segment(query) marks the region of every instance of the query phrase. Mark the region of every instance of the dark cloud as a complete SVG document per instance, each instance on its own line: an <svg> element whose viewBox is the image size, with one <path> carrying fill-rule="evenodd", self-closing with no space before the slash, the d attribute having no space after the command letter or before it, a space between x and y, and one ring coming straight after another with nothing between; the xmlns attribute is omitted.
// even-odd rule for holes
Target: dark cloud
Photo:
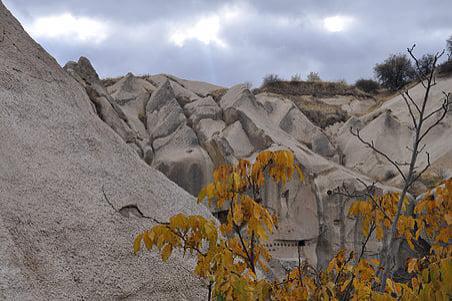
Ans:
<svg viewBox="0 0 452 301"><path fill-rule="evenodd" d="M229 2L206 0L147 1L143 0L128 1L46 0L35 1L21 0L9 0L5 3L28 29L39 18L68 13L75 17L97 20L106 26L108 33L106 37L96 42L89 39L79 42L76 37L55 38L35 35L36 39L62 64L83 55L89 58L102 76L114 76L132 72L140 74L168 73L187 78L203 80L228 86L239 82L250 81L258 85L265 74L274 73L286 78L298 72L304 77L311 71L318 71L322 78L333 80L345 79L351 83L358 78L372 76L372 67L392 53L402 52L416 42L418 54L437 51L445 47L445 40L452 32L450 17L452 1L432 0L396 1L392 0L372 1L302 1L298 0L274 1ZM169 39L172 33L179 31L183 33L199 21L213 16L217 18L210 23L200 25L202 31L213 29L219 21L217 40L211 40L208 45L197 39L185 39L181 48ZM323 18L339 15L352 20L344 31L328 33L323 26Z"/></svg>

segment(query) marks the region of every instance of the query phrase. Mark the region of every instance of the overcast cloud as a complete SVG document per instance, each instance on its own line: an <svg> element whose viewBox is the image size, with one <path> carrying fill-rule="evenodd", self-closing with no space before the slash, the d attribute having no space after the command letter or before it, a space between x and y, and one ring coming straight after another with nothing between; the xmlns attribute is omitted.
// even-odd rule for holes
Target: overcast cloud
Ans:
<svg viewBox="0 0 452 301"><path fill-rule="evenodd" d="M258 86L265 74L275 73L284 78L290 78L291 74L300 73L304 79L310 71L317 71L323 79L332 80L346 79L350 83L361 77L373 77L372 67L392 53L403 52L415 42L418 55L439 51L445 47L445 41L452 33L452 0L383 0L335 1L331 0L313 1L292 0L282 1L263 1L168 0L164 1L134 0L123 1L99 0L6 0L5 4L21 22L27 31L63 65L69 60L75 60L82 55L88 57L102 77L122 75L130 71L136 74L146 74L167 73L189 79L196 79L228 86L248 80Z"/></svg>

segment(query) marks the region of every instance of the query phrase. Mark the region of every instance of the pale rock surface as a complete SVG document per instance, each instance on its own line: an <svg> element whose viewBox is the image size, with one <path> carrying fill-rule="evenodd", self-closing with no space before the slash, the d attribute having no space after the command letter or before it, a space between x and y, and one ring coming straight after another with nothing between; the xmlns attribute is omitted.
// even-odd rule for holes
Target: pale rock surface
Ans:
<svg viewBox="0 0 452 301"><path fill-rule="evenodd" d="M210 95L206 97L189 103L184 106L184 111L188 119L190 124L195 126L200 120L205 119L212 119L216 120L222 118L222 111L220 107L216 103Z"/></svg>
<svg viewBox="0 0 452 301"><path fill-rule="evenodd" d="M231 146L225 138L221 135L215 134L210 138L203 143L203 147L205 148L209 155L213 163L216 167L223 164L233 164L237 162L237 158L234 153L234 151Z"/></svg>
<svg viewBox="0 0 452 301"><path fill-rule="evenodd" d="M197 194L203 186L210 182L213 171L213 165L208 154L203 148L199 146L196 135L192 129L183 123L176 131L167 137L158 139L154 141L154 148L155 152L154 159L152 163L154 167L162 172L181 187L193 195Z"/></svg>
<svg viewBox="0 0 452 301"><path fill-rule="evenodd" d="M201 97L205 97L212 93L212 92L216 90L223 89L223 87L221 86L216 85L200 81L182 79L174 76L168 76L170 79L176 82L180 85L186 89L191 91L197 95Z"/></svg>
<svg viewBox="0 0 452 301"><path fill-rule="evenodd" d="M167 136L176 130L181 123L185 122L186 119L182 109L175 98L174 92L171 87L169 81L167 81L157 89L152 95L146 106L147 128L152 141L158 138Z"/></svg>
<svg viewBox="0 0 452 301"><path fill-rule="evenodd" d="M231 147L235 156L240 159L245 158L249 156L254 152L254 148L250 141L249 141L248 137L242 127L240 121L236 121L236 122L230 125L223 130L223 135L226 140Z"/></svg>
<svg viewBox="0 0 452 301"><path fill-rule="evenodd" d="M263 105L269 116L272 123L279 127L302 143L313 147L315 143L316 148L315 152L326 157L332 157L336 152L334 147L330 142L326 134L309 120L291 100L274 94L262 93L256 96L257 101Z"/></svg>
<svg viewBox="0 0 452 301"><path fill-rule="evenodd" d="M202 97L198 95L192 91L187 89L177 82L172 79L172 78L165 75L160 74L158 75L154 75L147 77L148 80L153 83L157 86L161 86L164 83L169 80L170 84L173 89L176 98L181 106L183 106L191 102L201 99Z"/></svg>
<svg viewBox="0 0 452 301"><path fill-rule="evenodd" d="M176 99L174 91L169 80L165 80L152 95L146 107L147 121L147 127L152 143L153 155L152 166L163 172L166 176L193 195L197 195L201 188L210 181L213 170L213 164L207 152L200 145L196 134L192 128L187 125L188 120L185 116L182 108ZM197 113L196 106L191 110L187 110L195 116Z"/></svg>
<svg viewBox="0 0 452 301"><path fill-rule="evenodd" d="M121 78L121 79L111 86L107 87L108 92L118 104L122 105L135 99L141 94L149 94L156 90L156 87L149 82L141 78L135 76L131 73L128 73L125 77Z"/></svg>
<svg viewBox="0 0 452 301"><path fill-rule="evenodd" d="M163 263L158 255L148 253L135 256L132 251L133 238L138 232L153 225L149 219L123 216L119 212L124 206L135 205L145 215L164 220L179 212L209 216L209 212L196 204L194 198L157 171L145 164L106 123L102 122L93 111L85 89L58 66L57 62L32 40L5 7L0 2L0 138L3 142L0 147L0 299L11 300L107 300L122 299L145 300L198 300L204 298L206 291L188 269L192 269L192 261L177 254L167 263ZM103 197L102 186L111 204Z"/></svg>
<svg viewBox="0 0 452 301"><path fill-rule="evenodd" d="M126 118L129 125L137 134L140 140L144 140L148 138L148 135L146 130L145 111L146 106L152 92L156 91L156 87L144 79L135 76L131 73L129 73L111 86L107 87L107 90L117 105L119 105Z"/></svg>
<svg viewBox="0 0 452 301"><path fill-rule="evenodd" d="M305 245L302 249L309 262L323 266L341 247L346 246L352 249L357 248L361 242L361 236L356 234L358 230L357 225L347 218L345 214L338 215L341 211L346 212L350 199L346 202L341 197L328 193L333 189L341 185L344 181L348 182L351 189L360 191L365 188L355 180L360 177L370 185L371 181L360 175L334 163L316 154L292 136L275 125L267 115L263 105L259 105L245 87L235 86L230 89L220 101L220 105L223 109L226 123L239 120L249 125L243 127L250 138L246 128L252 128L255 135L261 138L255 140L268 141L269 146L277 144L277 148L288 148L293 151L298 161L302 164L305 175L305 181L302 185L295 183L291 188L289 184L287 197L281 199L277 190L270 184L262 199L267 200L267 206L278 212L279 221L282 226L272 237L270 248L276 257L289 257L293 258L297 256L297 243L301 241ZM377 248L379 244L374 244L372 251ZM383 186L382 191L391 189Z"/></svg>
<svg viewBox="0 0 452 301"><path fill-rule="evenodd" d="M226 126L226 125L223 120L215 120L208 118L199 121L195 126L195 130L197 134L199 140L201 144L203 144L211 137L215 135L219 135L223 130Z"/></svg>
<svg viewBox="0 0 452 301"><path fill-rule="evenodd" d="M334 97L318 98L318 100L327 104L334 105L338 105L345 111L350 115L355 116L360 116L365 114L369 112L376 104L375 99L371 98L358 98L354 96L341 96L337 95Z"/></svg>
<svg viewBox="0 0 452 301"><path fill-rule="evenodd" d="M137 134L131 129L127 123L127 118L121 108L115 104L103 86L96 72L87 58L81 57L78 62L70 62L65 65L64 69L85 88L100 118L106 123L127 142L135 142Z"/></svg>
<svg viewBox="0 0 452 301"><path fill-rule="evenodd" d="M335 140L345 157L345 166L349 167L366 174L377 180L388 180L397 175L395 168L383 158L364 146L357 138L351 135L349 131L350 127L361 130L362 137L369 142L373 141L376 146L394 160L404 162L408 160L410 153L408 149L412 147L412 133L409 128L412 124L408 110L401 96L396 96L386 102L374 111L361 117L352 118L346 122L338 132ZM426 146L424 150L429 152L432 165L431 171L440 174L452 169L452 162L450 158L452 147L452 114L450 110L441 124L430 132L423 141ZM440 106L444 98L442 91L448 92L452 91L452 77L447 78L441 78L437 80L437 85L432 88L426 110L427 114L431 112ZM419 84L410 89L409 93L419 106L424 96L424 88ZM418 159L418 167L423 168L427 163L427 158L424 152ZM425 125L425 130L436 119L431 117Z"/></svg>

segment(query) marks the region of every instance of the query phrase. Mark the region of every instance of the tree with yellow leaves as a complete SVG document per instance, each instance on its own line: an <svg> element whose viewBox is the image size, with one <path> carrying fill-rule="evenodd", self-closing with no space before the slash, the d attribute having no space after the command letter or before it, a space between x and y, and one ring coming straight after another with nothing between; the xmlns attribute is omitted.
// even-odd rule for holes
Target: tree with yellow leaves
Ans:
<svg viewBox="0 0 452 301"><path fill-rule="evenodd" d="M139 252L143 243L148 250L158 249L165 262L175 249L192 254L197 259L194 273L209 283L208 300L214 297L218 300L446 300L452 300L452 179L447 180L433 190L426 192L421 200L412 208L407 192L430 165L429 154L426 153L428 165L417 172L416 162L423 149L421 142L431 129L438 125L449 110L449 94L444 93L445 98L441 107L429 113L425 111L431 88L434 84L435 64L441 54L436 54L430 74L417 73L426 90L424 99L420 106L412 100L407 92L403 95L413 122L414 136L411 159L407 173L403 172L399 164L380 151L372 142L365 141L358 131L352 132L359 140L390 162L399 171L404 182L403 191L376 195L373 189L362 181L367 190L366 198L353 201L348 212L350 218L359 220L364 240L358 253L342 249L331 260L325 270L319 270L305 262L301 262L283 278L272 282L264 277L258 277L258 271L267 271L270 255L264 244L276 226L276 218L263 206L261 191L268 178L283 185L297 172L302 180L303 175L290 150L266 151L259 153L254 162L242 159L235 165L223 165L214 170L213 181L201 190L198 197L199 202L207 200L208 205L227 209L226 221L222 224L201 216L188 216L181 214L171 217L168 222L155 221L157 225L139 234L134 241L134 253ZM421 237L429 244L429 252L420 258L410 258L406 264L406 270L410 279L400 280L393 276L391 264L395 257L391 252L396 240L404 239L413 250ZM373 235L378 240L382 241L384 246L378 258L365 258L367 244ZM413 47L409 51L412 56ZM429 119L429 126L425 127Z"/></svg>
<svg viewBox="0 0 452 301"><path fill-rule="evenodd" d="M208 299L214 296L228 300L265 300L269 298L271 289L271 283L264 279L257 279L257 269L268 271L267 263L270 258L269 252L262 244L274 230L276 219L261 203L261 190L265 184L267 173L275 183L285 184L293 175L296 170L301 180L303 176L301 169L295 163L293 152L281 150L279 151L264 151L259 153L252 165L249 160L240 160L237 165L221 165L214 172L213 181L201 190L198 197L199 202L206 200L210 207L213 203L218 208L228 207L226 222L219 227L215 220L210 220L202 216L188 216L181 214L171 217L168 223L160 222L149 230L143 232L136 237L133 251L138 252L142 243L150 250L155 247L159 250L164 261L168 259L174 249L179 249L195 255L197 259L195 270L196 275L209 281Z"/></svg>
<svg viewBox="0 0 452 301"><path fill-rule="evenodd" d="M197 260L194 273L209 282L208 301L213 295L219 300L395 300L429 300L431 294L446 301L452 296L452 247L450 243L452 235L452 179L445 181L443 185L427 193L414 209L414 215L404 215L398 220L397 237L404 237L411 246L424 233L432 243L432 252L423 258L408 260L407 271L413 275L409 283L401 283L387 277L384 291L379 290L381 283L380 260L364 258L366 244L374 231L378 240L383 239L383 233L389 229L397 209L399 193L392 193L356 201L349 207L349 218L360 218L365 241L359 255L343 249L330 261L325 271L318 271L307 263L300 263L282 279L273 282L257 276L258 270L267 271L270 255L263 243L275 228L276 220L260 202L260 194L266 180L265 173L269 174L272 180L283 184L292 177L295 170L303 177L301 170L295 163L293 153L289 151L266 151L259 154L254 163L241 159L236 166L224 165L214 170L214 181L202 189L198 196L199 201L207 200L208 204L221 208L228 207L226 222L220 226L216 221L198 215L190 216L179 214L170 218L169 222L160 222L152 228L141 233L135 238L134 251L138 253L143 243L147 249L157 248L166 262L175 248L196 256ZM407 200L402 207L406 210Z"/></svg>

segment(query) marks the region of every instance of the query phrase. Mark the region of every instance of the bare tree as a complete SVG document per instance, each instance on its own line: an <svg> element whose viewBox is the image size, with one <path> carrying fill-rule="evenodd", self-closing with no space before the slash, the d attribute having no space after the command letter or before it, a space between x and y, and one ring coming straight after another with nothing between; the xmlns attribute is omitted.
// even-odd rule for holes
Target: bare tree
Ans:
<svg viewBox="0 0 452 301"><path fill-rule="evenodd" d="M291 76L291 81L294 82L298 82L302 80L301 75L300 73L297 73Z"/></svg>
<svg viewBox="0 0 452 301"><path fill-rule="evenodd" d="M318 72L310 72L307 76L307 81L310 82L317 82L321 81L321 79Z"/></svg>
<svg viewBox="0 0 452 301"><path fill-rule="evenodd" d="M451 105L450 94L443 91L444 98L441 105L431 111L427 111L427 105L430 100L429 98L432 87L436 85L435 71L439 60L445 52L444 50L435 54L432 59L430 71L426 72L421 63L413 53L415 45L407 50L410 56L414 60L415 66L415 76L425 90L421 103L417 103L412 97L407 89L400 93L406 105L411 118L413 137L412 146L407 148L411 151L411 157L409 162L398 162L382 151L375 145L373 141L369 141L362 137L359 130L350 129L351 134L359 139L360 142L384 158L393 165L403 180L403 184L402 191L399 196L396 213L391 220L391 227L383 243L383 247L380 254L381 260L381 290L384 291L387 277L392 277L392 264L394 260L394 255L392 253L397 237L397 225L402 212L402 206L405 198L408 192L413 185L431 165L430 160L430 154L425 150L426 144L423 143L424 139L432 129L439 125L446 115ZM368 186L362 181L360 182L365 186L367 192L363 194L372 200L374 184ZM421 168L417 165L417 159L422 154L426 156L426 165ZM353 197L353 194L344 189L343 196ZM404 171L404 166L408 166L408 169Z"/></svg>

